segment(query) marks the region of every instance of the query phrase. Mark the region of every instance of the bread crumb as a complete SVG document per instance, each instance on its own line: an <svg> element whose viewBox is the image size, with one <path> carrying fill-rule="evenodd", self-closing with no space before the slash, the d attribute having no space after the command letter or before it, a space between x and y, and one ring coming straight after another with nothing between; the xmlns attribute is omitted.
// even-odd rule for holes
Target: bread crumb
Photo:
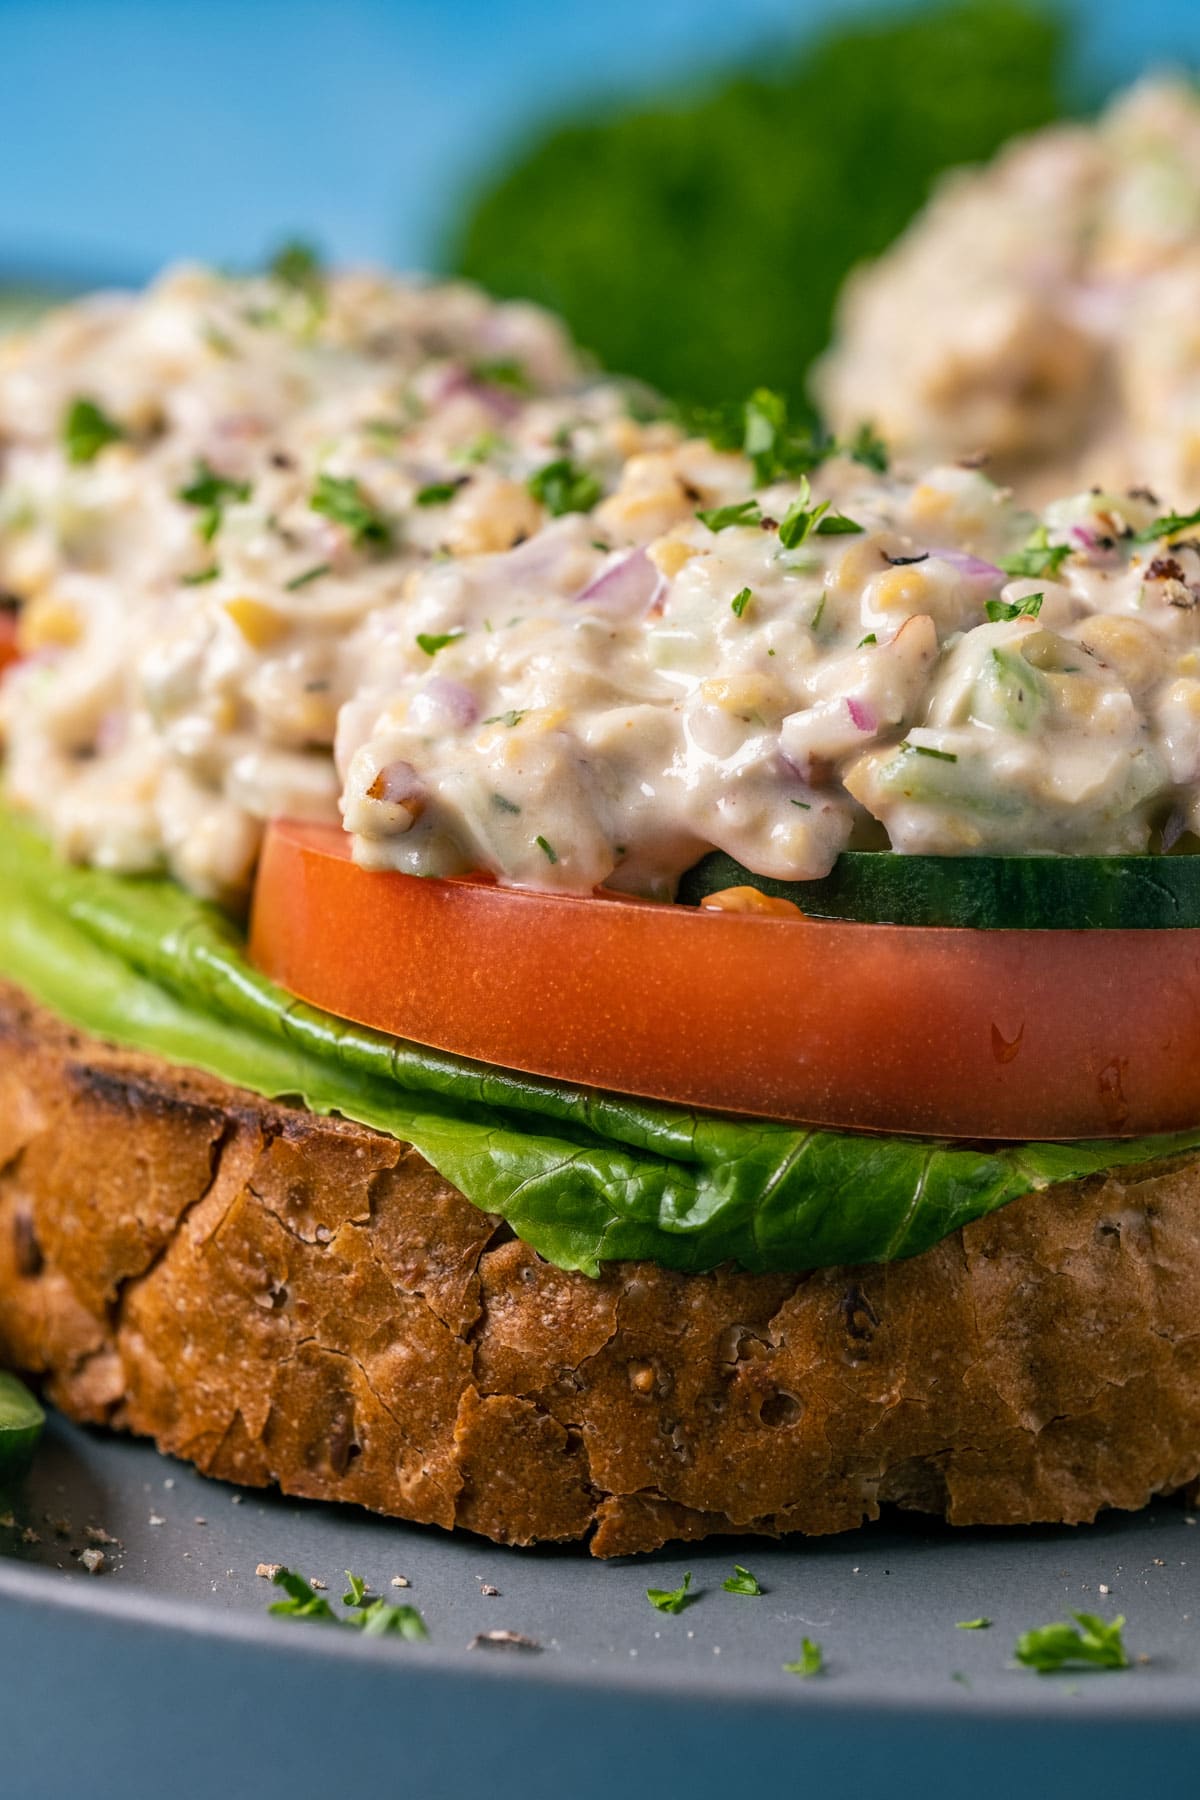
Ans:
<svg viewBox="0 0 1200 1800"><path fill-rule="evenodd" d="M395 1575L391 1580L391 1586L399 1589L409 1588L411 1584L408 1578L402 1575Z"/></svg>
<svg viewBox="0 0 1200 1800"><path fill-rule="evenodd" d="M198 1526L206 1526L208 1522L205 1517L197 1516L194 1519L194 1524Z"/></svg>
<svg viewBox="0 0 1200 1800"><path fill-rule="evenodd" d="M469 1643L467 1649L472 1650L485 1648L521 1651L540 1651L541 1645L535 1640L523 1634L508 1630L494 1630L477 1634Z"/></svg>
<svg viewBox="0 0 1200 1800"><path fill-rule="evenodd" d="M115 1546L120 1544L120 1540L100 1526L92 1525L86 1525L84 1532L84 1536L90 1544L104 1546Z"/></svg>
<svg viewBox="0 0 1200 1800"><path fill-rule="evenodd" d="M148 1522L150 1526L155 1527L163 1526L166 1522L164 1517L153 1512L149 1516Z"/></svg>
<svg viewBox="0 0 1200 1800"><path fill-rule="evenodd" d="M277 1562L258 1562L255 1573L259 1577L271 1581L283 1570L284 1564Z"/></svg>
<svg viewBox="0 0 1200 1800"><path fill-rule="evenodd" d="M173 1477L164 1478L163 1485L164 1489L168 1491L173 1490L176 1484Z"/></svg>
<svg viewBox="0 0 1200 1800"><path fill-rule="evenodd" d="M1101 1595L1107 1595L1111 1592L1109 1585L1101 1583L1103 1584L1099 1584L1098 1591Z"/></svg>
<svg viewBox="0 0 1200 1800"><path fill-rule="evenodd" d="M107 1559L102 1549L93 1547L85 1549L81 1552L79 1560L84 1568L92 1575L97 1575L103 1572L107 1566Z"/></svg>
<svg viewBox="0 0 1200 1800"><path fill-rule="evenodd" d="M25 1527L21 1533L21 1543L28 1545L34 1545L38 1544L42 1541L39 1534L31 1527Z"/></svg>
<svg viewBox="0 0 1200 1800"><path fill-rule="evenodd" d="M496 1586L485 1583L481 1585L481 1594L485 1597L500 1597L500 1591Z"/></svg>
<svg viewBox="0 0 1200 1800"><path fill-rule="evenodd" d="M243 1503L244 1496L240 1493L236 1493L231 1496L231 1504L237 1505Z"/></svg>
<svg viewBox="0 0 1200 1800"><path fill-rule="evenodd" d="M310 1586L315 1590L327 1590L328 1583L316 1577L310 1579Z"/></svg>

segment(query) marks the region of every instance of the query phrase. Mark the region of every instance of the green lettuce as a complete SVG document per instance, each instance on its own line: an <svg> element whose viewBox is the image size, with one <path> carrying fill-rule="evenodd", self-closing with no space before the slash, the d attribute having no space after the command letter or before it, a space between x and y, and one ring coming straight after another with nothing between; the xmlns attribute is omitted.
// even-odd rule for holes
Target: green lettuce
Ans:
<svg viewBox="0 0 1200 1800"><path fill-rule="evenodd" d="M797 1271L820 1266L888 1261L918 1254L952 1231L1034 1189L1104 1169L1200 1148L1200 1129L1157 1139L975 1149L919 1139L873 1137L722 1118L499 1070L373 1032L301 1004L252 970L239 929L228 917L165 880L122 877L63 864L25 824L0 815L0 971L79 1028L224 1078L270 1098L300 1101L317 1113L337 1113L412 1143L472 1203L505 1219L517 1235L553 1264L593 1275L608 1261L645 1259L692 1272L732 1261L751 1271Z"/></svg>

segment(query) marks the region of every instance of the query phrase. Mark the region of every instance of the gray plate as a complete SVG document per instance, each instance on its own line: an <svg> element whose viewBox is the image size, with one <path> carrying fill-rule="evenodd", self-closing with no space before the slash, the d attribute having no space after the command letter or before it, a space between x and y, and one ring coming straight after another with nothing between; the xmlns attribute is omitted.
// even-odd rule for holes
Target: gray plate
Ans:
<svg viewBox="0 0 1200 1800"><path fill-rule="evenodd" d="M953 1532L902 1518L839 1537L777 1544L739 1539L605 1565L575 1551L517 1551L338 1508L287 1501L206 1481L146 1446L79 1430L54 1419L14 1518L0 1529L0 1793L15 1800L240 1794L295 1800L365 1787L373 1793L521 1800L655 1800L792 1792L938 1795L1007 1796L1023 1781L1032 1794L1130 1795L1178 1776L1193 1791L1200 1732L1200 1526L1178 1502L1075 1530ZM258 1562L282 1562L324 1582L337 1603L350 1567L384 1595L417 1603L432 1632L427 1646L268 1617L274 1591L255 1572ZM1010 1666L1018 1631L1080 1609L1127 1614L1130 1651L1150 1658L1125 1673L1040 1678ZM646 1585L673 1587L690 1568L698 1600L676 1617L648 1605ZM806 1634L824 1646L828 1672L808 1681L782 1672ZM121 1541L95 1577L78 1563L91 1524ZM528 1635L541 1650L467 1649L476 1633L503 1628ZM755 1600L720 1590L735 1560L754 1570L767 1593ZM986 1615L990 1630L958 1631L956 1621Z"/></svg>

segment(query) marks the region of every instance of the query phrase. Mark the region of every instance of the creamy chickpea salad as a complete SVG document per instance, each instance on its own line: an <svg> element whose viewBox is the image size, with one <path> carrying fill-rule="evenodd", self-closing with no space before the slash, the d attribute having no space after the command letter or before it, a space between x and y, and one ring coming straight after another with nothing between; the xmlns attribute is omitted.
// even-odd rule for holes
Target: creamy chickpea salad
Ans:
<svg viewBox="0 0 1200 1800"><path fill-rule="evenodd" d="M819 403L841 429L868 415L898 452L919 461L987 451L999 473L1036 499L1080 485L1149 482L1183 504L1200 500L1200 94L1184 80L1146 80L1116 100L1094 125L1057 126L1012 143L987 168L958 171L943 181L926 209L888 253L850 278L840 303L835 341L813 382Z"/></svg>
<svg viewBox="0 0 1200 1800"><path fill-rule="evenodd" d="M248 282L183 269L138 298L102 299L68 309L5 351L0 374L0 589L17 601L23 658L0 682L8 791L72 858L127 872L166 868L195 891L235 903L247 892L265 823L274 815L344 823L364 865L441 876L484 870L504 883L571 892L607 888L668 900L682 872L715 847L764 876L820 877L848 845L940 854L1132 852L1171 848L1200 826L1200 526L1145 489L1086 492L1032 515L977 467L948 464L902 480L869 433L832 453L789 432L781 401L761 393L746 407L744 449L722 449L646 412L645 396L589 376L553 321L527 307L493 305L471 289L415 287L376 275L326 276L304 265Z"/></svg>

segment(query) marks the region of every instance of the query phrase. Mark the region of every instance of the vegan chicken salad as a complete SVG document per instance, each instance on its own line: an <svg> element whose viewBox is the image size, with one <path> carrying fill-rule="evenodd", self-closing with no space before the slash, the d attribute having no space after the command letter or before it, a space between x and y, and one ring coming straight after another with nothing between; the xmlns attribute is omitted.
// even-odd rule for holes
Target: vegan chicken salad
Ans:
<svg viewBox="0 0 1200 1800"><path fill-rule="evenodd" d="M901 474L868 424L831 439L798 427L768 389L698 431L634 384L596 376L547 315L467 290L327 271L295 248L262 277L179 269L141 295L80 302L0 348L0 573L11 653L0 683L6 809L0 816L0 1116L18 1148L0 1173L0 1343L14 1365L46 1374L68 1410L124 1420L213 1470L514 1538L580 1535L603 1515L602 1554L710 1529L834 1529L876 1510L883 1477L849 1473L794 1388L762 1390L772 1357L801 1356L800 1315L853 1266L909 1265L982 1319L981 1271L1019 1231L1051 1267L1076 1254L1056 1236L1139 1185L1180 1187L1171 1226L1186 1235L1200 1133L1200 878L1200 519L1145 488L1090 489L1031 512L972 459ZM945 1416L928 1400L956 1517L1079 1517L1147 1495L1199 1460L1175 1445L1067 1491L989 1417ZM607 1295L642 1325L601 1325L569 1380L535 1330L524 1374L488 1338L527 1303L584 1329ZM372 1367L351 1406L328 1365L299 1400L262 1408L234 1371L283 1371L317 1351ZM86 1200L108 1286L74 1268L76 1197L61 1145L94 1134L108 1201ZM305 1411L352 1406L361 1466L291 1441ZM753 1475L719 1417L739 1383L770 1446ZM624 1344L623 1375L587 1427L589 1357ZM899 1412L880 1427L881 1469L925 1456ZM520 1438L532 1511L516 1518L496 1473ZM632 1469L647 1406L674 1460ZM319 1295L331 1269L361 1298L336 1326ZM4 1206L39 1250L6 1276ZM591 1470L564 1500L561 1456L582 1430ZM665 1338L680 1299L704 1325L691 1347ZM954 1501L956 1456L983 1459L971 1500ZM472 1463L483 1414L505 1442ZM842 1499L810 1508L814 1467ZM195 1343L229 1376L195 1377ZM756 1372L738 1348L746 1331L766 1348ZM104 1237L131 1218L139 1254ZM389 1278L363 1272L363 1232Z"/></svg>
<svg viewBox="0 0 1200 1800"><path fill-rule="evenodd" d="M1152 492L1085 493L1030 515L980 469L944 466L908 481L791 434L778 399L762 392L749 404L749 457L652 419L620 384L590 381L552 321L528 307L492 307L468 290L409 289L377 277L328 278L304 264L302 279L241 282L185 269L139 298L74 307L5 352L0 398L5 450L0 580L17 604L20 663L2 689L7 791L70 859L128 873L167 869L198 894L236 902L248 889L265 821L277 816L345 824L363 865L438 877L482 871L513 885L585 893L598 886L664 900L706 851L720 850L757 875L797 881L826 875L847 847L956 856L995 853L1137 854L1200 826L1200 543Z"/></svg>

